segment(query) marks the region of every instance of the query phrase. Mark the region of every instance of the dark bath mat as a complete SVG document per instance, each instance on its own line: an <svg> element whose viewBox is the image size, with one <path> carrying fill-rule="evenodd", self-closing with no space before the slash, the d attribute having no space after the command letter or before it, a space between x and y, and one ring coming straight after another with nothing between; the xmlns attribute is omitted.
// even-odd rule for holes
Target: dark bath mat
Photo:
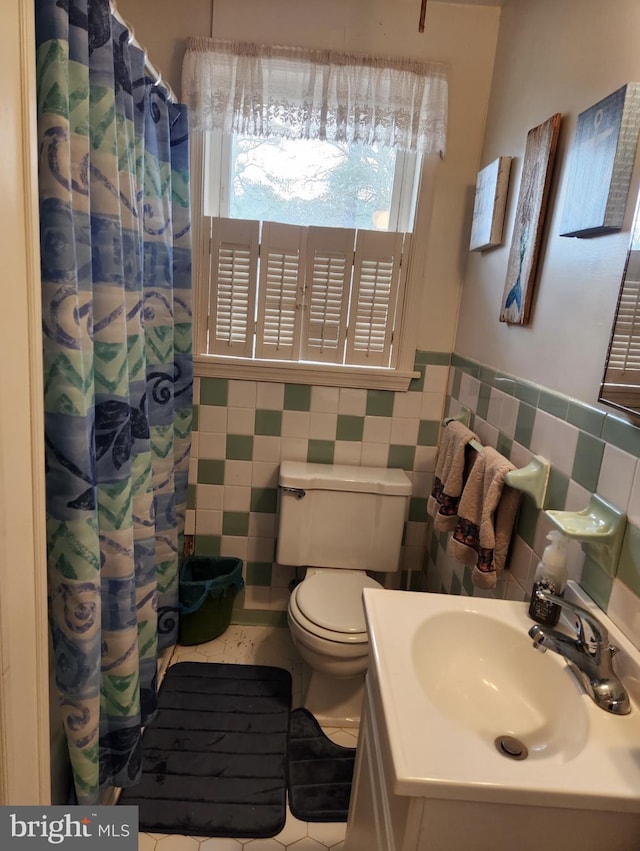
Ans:
<svg viewBox="0 0 640 851"><path fill-rule="evenodd" d="M311 822L346 822L348 812L356 749L337 745L326 736L314 716L304 708L297 708L291 713L288 748L288 779L289 807L293 815L300 820Z"/></svg>
<svg viewBox="0 0 640 851"><path fill-rule="evenodd" d="M219 837L272 837L283 828L286 816L286 748L291 699L291 675L285 670L276 667L214 663L182 662L169 667L159 691L159 712L144 732L142 746L142 781L137 785L124 790L118 803L139 806L139 831Z"/></svg>

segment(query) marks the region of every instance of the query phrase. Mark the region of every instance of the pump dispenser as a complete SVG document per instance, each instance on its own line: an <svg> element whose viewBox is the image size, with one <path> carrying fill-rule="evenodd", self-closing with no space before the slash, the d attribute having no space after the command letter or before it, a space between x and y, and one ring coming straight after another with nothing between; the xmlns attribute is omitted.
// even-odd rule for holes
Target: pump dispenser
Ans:
<svg viewBox="0 0 640 851"><path fill-rule="evenodd" d="M563 596L566 587L567 577L567 540L561 531L551 531L546 537L550 542L544 551L535 573L529 610L529 616L539 623L550 626L555 626L559 620L561 607L556 604L538 598L536 594L538 589L545 589L558 596Z"/></svg>

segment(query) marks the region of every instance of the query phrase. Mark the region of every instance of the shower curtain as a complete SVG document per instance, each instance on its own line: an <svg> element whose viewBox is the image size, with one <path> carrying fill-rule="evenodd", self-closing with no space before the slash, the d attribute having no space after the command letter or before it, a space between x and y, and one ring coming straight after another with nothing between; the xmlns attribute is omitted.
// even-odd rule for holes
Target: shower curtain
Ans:
<svg viewBox="0 0 640 851"><path fill-rule="evenodd" d="M188 141L186 107L170 103L165 89L145 74L145 55L132 40L127 29L112 16L108 0L36 0L38 132L41 240L50 629L54 651L56 680L78 802L96 802L105 786L130 786L140 775L141 729L156 713L157 651L175 643L177 626L178 567L182 544L191 435L192 387Z"/></svg>

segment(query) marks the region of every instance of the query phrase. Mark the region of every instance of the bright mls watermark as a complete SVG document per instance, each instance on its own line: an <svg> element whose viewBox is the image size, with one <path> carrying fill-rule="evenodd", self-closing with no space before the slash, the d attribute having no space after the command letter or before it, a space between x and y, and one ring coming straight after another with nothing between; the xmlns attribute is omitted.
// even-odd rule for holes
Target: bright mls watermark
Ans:
<svg viewBox="0 0 640 851"><path fill-rule="evenodd" d="M18 851L39 851L52 848L71 849L79 851L138 851L138 808L134 806L52 806L48 807L28 806L1 806L0 811L0 848Z"/></svg>

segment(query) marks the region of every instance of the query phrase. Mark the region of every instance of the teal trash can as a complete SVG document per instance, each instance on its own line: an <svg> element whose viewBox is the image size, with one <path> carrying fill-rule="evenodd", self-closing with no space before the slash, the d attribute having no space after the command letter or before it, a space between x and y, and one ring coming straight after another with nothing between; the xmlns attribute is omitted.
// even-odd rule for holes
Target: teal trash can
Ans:
<svg viewBox="0 0 640 851"><path fill-rule="evenodd" d="M179 640L180 645L191 645L207 642L221 635L230 625L233 602L236 595L243 587L242 569L243 563L241 559L229 557L217 557L191 556L185 560L180 574L179 587L179 607L180 611Z"/></svg>

